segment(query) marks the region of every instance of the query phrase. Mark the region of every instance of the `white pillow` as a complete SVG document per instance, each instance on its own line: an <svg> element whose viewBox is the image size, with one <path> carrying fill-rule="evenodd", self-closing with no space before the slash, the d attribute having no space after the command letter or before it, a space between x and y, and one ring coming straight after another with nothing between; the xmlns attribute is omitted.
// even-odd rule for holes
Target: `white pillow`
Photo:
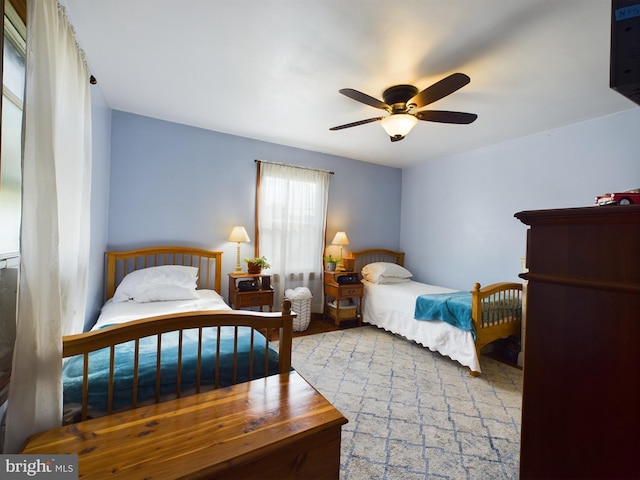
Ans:
<svg viewBox="0 0 640 480"><path fill-rule="evenodd" d="M140 303L159 301L190 299L197 297L196 292L198 273L198 267L175 265L166 265L164 266L150 267L134 271L126 275L117 288L113 298L113 302L124 302L130 300Z"/></svg>
<svg viewBox="0 0 640 480"><path fill-rule="evenodd" d="M381 276L381 277L377 279L377 282L373 282L371 283L385 284L389 284L402 283L410 281L410 278L390 277Z"/></svg>
<svg viewBox="0 0 640 480"><path fill-rule="evenodd" d="M387 262L377 262L366 265L362 270L363 279L373 283L396 283L406 281L413 276L411 272L399 265Z"/></svg>
<svg viewBox="0 0 640 480"><path fill-rule="evenodd" d="M168 285L166 286L150 287L141 293L134 296L132 300L137 303L145 303L163 301L179 300L194 299L198 298L195 288L190 288Z"/></svg>

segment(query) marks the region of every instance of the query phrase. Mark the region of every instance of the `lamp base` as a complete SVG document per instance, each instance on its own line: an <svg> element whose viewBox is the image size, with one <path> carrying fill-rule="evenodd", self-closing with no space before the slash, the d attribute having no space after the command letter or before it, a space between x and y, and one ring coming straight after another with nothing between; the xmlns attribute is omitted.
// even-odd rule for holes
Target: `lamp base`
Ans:
<svg viewBox="0 0 640 480"><path fill-rule="evenodd" d="M341 272L345 271L345 268L343 262L343 247L344 246L340 245L340 253L339 262L337 263L336 270L337 272Z"/></svg>
<svg viewBox="0 0 640 480"><path fill-rule="evenodd" d="M242 268L240 258L240 242L238 242L237 245L237 263L235 268L234 273L240 273L242 272Z"/></svg>

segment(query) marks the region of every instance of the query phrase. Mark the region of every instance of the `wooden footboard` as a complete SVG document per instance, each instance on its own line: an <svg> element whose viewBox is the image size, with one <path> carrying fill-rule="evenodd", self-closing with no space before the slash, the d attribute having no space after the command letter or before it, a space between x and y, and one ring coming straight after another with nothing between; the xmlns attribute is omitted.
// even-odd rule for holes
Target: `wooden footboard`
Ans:
<svg viewBox="0 0 640 480"><path fill-rule="evenodd" d="M512 335L520 335L522 318L522 283L501 282L482 287L479 283L475 283L472 292L472 318L476 334L476 349L479 357L480 349L486 345L498 339Z"/></svg>
<svg viewBox="0 0 640 480"><path fill-rule="evenodd" d="M110 349L107 409L106 413L112 413L114 406L115 356L116 346L128 342L135 342L135 353L132 369L133 373L131 406L135 409L138 405L138 356L140 340L149 337L157 336L158 342L157 352L162 352L161 344L162 334L169 332L177 332L178 344L178 359L176 377L178 379L174 398L183 395L180 384L182 366L181 359L183 332L196 328L199 334L195 387L195 393L199 393L201 389L202 360L201 353L203 348L202 335L204 327L213 327L218 329L216 351L220 354L220 328L227 326L235 327L235 335L233 358L233 384L238 383L235 376L239 352L237 339L238 327L250 327L263 333L264 337L256 335L255 340L263 342L265 371L268 371L269 351L267 339L278 337L278 373L288 373L291 368L291 357L293 322L296 313L291 313L291 303L286 299L281 312L260 312L231 310L200 312L192 312L176 315L166 315L147 318L76 335L63 337L63 357L83 356L82 401L80 417L72 421L87 419L89 380L89 353L106 348ZM160 368L156 368L156 390L155 403L162 401L160 390ZM216 355L215 375L216 381L205 388L218 388L218 379L220 374L219 355ZM248 354L253 366L254 349L261 345L254 344L254 334L251 332L251 345ZM249 380L259 377L249 371ZM159 367L161 359L159 354L157 360ZM259 364L260 360L256 357L255 361Z"/></svg>

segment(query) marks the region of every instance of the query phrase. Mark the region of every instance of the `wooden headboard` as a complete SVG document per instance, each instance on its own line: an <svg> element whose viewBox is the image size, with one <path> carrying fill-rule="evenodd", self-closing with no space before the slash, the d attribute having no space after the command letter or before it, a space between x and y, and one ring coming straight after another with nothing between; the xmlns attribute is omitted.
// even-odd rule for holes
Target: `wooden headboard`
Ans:
<svg viewBox="0 0 640 480"><path fill-rule="evenodd" d="M404 252L399 252L386 249L368 249L366 250L352 252L352 255L355 259L355 271L359 272L367 264L375 262L385 262L394 263L400 265L404 265Z"/></svg>
<svg viewBox="0 0 640 480"><path fill-rule="evenodd" d="M221 294L222 252L212 251L197 248L174 246L160 246L126 251L119 251L105 252L106 266L105 300L110 299L114 294L117 286L122 280L126 274L139 269L156 266L167 265L181 265L199 267L198 289L212 289Z"/></svg>

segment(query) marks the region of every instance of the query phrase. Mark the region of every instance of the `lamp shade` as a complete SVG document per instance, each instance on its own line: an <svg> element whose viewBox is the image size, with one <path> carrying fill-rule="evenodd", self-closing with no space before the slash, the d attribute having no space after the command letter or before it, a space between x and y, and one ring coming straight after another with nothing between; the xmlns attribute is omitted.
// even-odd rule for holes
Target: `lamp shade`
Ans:
<svg viewBox="0 0 640 480"><path fill-rule="evenodd" d="M242 226L234 226L227 240L231 242L246 243L251 241L244 227Z"/></svg>
<svg viewBox="0 0 640 480"><path fill-rule="evenodd" d="M337 232L333 239L331 243L335 245L349 245L349 241L347 236L345 232L344 231L341 231Z"/></svg>
<svg viewBox="0 0 640 480"><path fill-rule="evenodd" d="M381 125L390 137L403 137L407 135L419 120L414 115L406 114L398 114L393 114L386 117L381 120Z"/></svg>

